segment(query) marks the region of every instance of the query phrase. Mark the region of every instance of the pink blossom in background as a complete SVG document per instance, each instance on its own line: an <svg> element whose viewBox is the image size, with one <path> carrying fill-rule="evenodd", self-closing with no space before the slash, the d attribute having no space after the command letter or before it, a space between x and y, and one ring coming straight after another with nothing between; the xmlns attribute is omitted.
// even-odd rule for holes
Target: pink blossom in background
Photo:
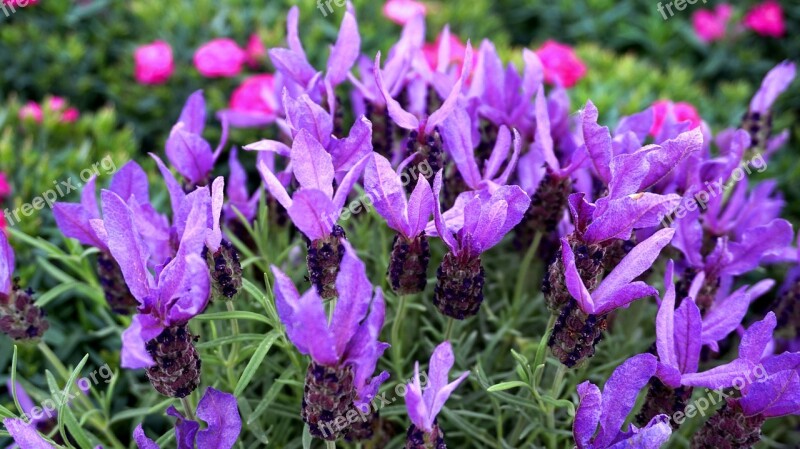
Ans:
<svg viewBox="0 0 800 449"><path fill-rule="evenodd" d="M246 112L253 112L262 113L268 115L273 115L277 106L277 102L274 91L274 77L270 74L263 74L249 77L232 93L230 104L230 109L235 111Z"/></svg>
<svg viewBox="0 0 800 449"><path fill-rule="evenodd" d="M246 53L238 46L236 42L228 38L219 38L208 42L200 47L196 52L194 56L194 62L195 66L202 75L206 77L232 77L239 74L246 59Z"/></svg>
<svg viewBox="0 0 800 449"><path fill-rule="evenodd" d="M12 190L7 180L5 173L0 172L0 200L7 198L10 194Z"/></svg>
<svg viewBox="0 0 800 449"><path fill-rule="evenodd" d="M19 111L19 119L24 120L33 119L36 123L41 123L43 119L43 112L41 106L37 103L32 101L25 104Z"/></svg>
<svg viewBox="0 0 800 449"><path fill-rule="evenodd" d="M77 108L73 107L69 107L62 113L61 120L66 123L72 123L78 120L80 114Z"/></svg>
<svg viewBox="0 0 800 449"><path fill-rule="evenodd" d="M142 84L160 84L166 82L172 74L174 70L173 54L170 45L163 41L158 40L148 45L144 45L137 48L134 53L135 68L134 75L136 80Z"/></svg>
<svg viewBox="0 0 800 449"><path fill-rule="evenodd" d="M702 119L694 106L689 103L683 102L673 102L669 100L657 100L652 106L654 113L654 121L650 131L650 135L655 136L659 134L663 125L665 119L671 109L677 122L691 121L691 130L701 125Z"/></svg>
<svg viewBox="0 0 800 449"><path fill-rule="evenodd" d="M458 63L459 67L463 64L466 50L466 46L456 35L451 33L449 36L450 44L450 63ZM432 70L435 70L438 64L438 53L442 35L440 34L434 43L426 43L423 47L422 51L428 63ZM475 58L473 62L477 62L477 58Z"/></svg>
<svg viewBox="0 0 800 449"><path fill-rule="evenodd" d="M747 12L743 20L744 26L751 29L761 36L782 37L785 33L785 26L782 7L776 1L770 0L765 1L765 2L755 6Z"/></svg>
<svg viewBox="0 0 800 449"><path fill-rule="evenodd" d="M53 96L44 101L49 111L59 113L60 117L60 120L66 123L76 122L80 115L78 109L74 107L67 107L68 103L65 98L57 96Z"/></svg>
<svg viewBox="0 0 800 449"><path fill-rule="evenodd" d="M383 14L392 21L403 26L414 17L419 14L426 15L427 13L427 9L424 3L412 0L388 0L384 5L383 10Z"/></svg>
<svg viewBox="0 0 800 449"><path fill-rule="evenodd" d="M258 34L256 32L250 36L245 50L246 54L246 63L253 69L257 69L262 61L267 56L267 50Z"/></svg>
<svg viewBox="0 0 800 449"><path fill-rule="evenodd" d="M692 16L692 24L695 32L700 40L707 43L722 39L726 33L726 27L733 10L732 6L728 4L721 4L716 6L713 10L708 10L704 9L696 11Z"/></svg>
<svg viewBox="0 0 800 449"><path fill-rule="evenodd" d="M50 97L47 103L49 110L54 111L60 111L66 107L67 101L62 97L56 96L52 96L54 97Z"/></svg>
<svg viewBox="0 0 800 449"><path fill-rule="evenodd" d="M572 47L552 40L548 40L535 52L543 64L545 81L551 84L558 83L567 88L574 86L579 80L585 76L587 69L583 62L579 59Z"/></svg>

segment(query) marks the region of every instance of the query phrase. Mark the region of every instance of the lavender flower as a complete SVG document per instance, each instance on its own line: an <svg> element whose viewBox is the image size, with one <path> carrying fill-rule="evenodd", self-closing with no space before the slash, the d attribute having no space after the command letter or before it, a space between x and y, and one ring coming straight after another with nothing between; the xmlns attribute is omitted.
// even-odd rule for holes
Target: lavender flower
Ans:
<svg viewBox="0 0 800 449"><path fill-rule="evenodd" d="M28 420L13 418L4 419L4 424L9 431L16 444L10 446L5 449L12 449L34 447L52 448L53 446L45 442L39 433L47 434L56 423L56 411L46 413L42 413L41 409L37 409L33 401L19 382L14 386L9 378L7 386L11 397L13 388L21 408L20 413L21 411ZM54 435L56 442L60 442L60 435ZM46 444L43 446L36 446L36 444Z"/></svg>
<svg viewBox="0 0 800 449"><path fill-rule="evenodd" d="M200 361L193 344L194 339L187 328L188 321L206 308L210 290L210 282L207 265L200 255L206 241L211 200L208 190L205 186L186 196L183 206L189 208L183 217L183 228L177 253L164 264L156 266L155 275L151 274L148 265L151 255L144 244L132 210L117 194L109 191L102 191L104 224L108 237L109 250L119 264L128 286L140 305L130 327L122 335L121 366L132 369L146 368L151 384L162 394L173 397L185 397L199 385Z"/></svg>
<svg viewBox="0 0 800 449"><path fill-rule="evenodd" d="M480 255L500 242L504 236L520 222L530 203L530 199L519 186L500 186L491 194L487 191L462 193L446 222L440 209L439 200L442 184L442 171L438 172L434 181L434 190L436 198L436 206L434 210L435 227L437 232L449 249L438 269L434 303L442 314L460 320L477 314L483 300L484 271L481 262Z"/></svg>
<svg viewBox="0 0 800 449"><path fill-rule="evenodd" d="M301 187L290 197L284 186L268 167L263 160L258 162L258 169L270 193L287 211L294 224L308 239L308 263L309 277L323 299L330 299L336 296L335 285L339 264L343 256L342 241L344 237L344 230L336 223L350 191L360 176L367 161L366 156L356 162L339 183L334 196L334 168L331 156L311 133L305 129L300 129L292 145L291 158L294 175Z"/></svg>
<svg viewBox="0 0 800 449"><path fill-rule="evenodd" d="M431 357L428 370L429 385L423 392L420 381L419 362L415 362L415 373L413 381L408 384L408 391L405 397L407 412L412 423L407 432L406 449L420 449L429 448L442 449L446 447L444 441L444 433L437 423L437 416L452 393L469 375L469 371L464 372L453 382L448 383L449 373L454 364L454 356L450 342L446 341L436 347Z"/></svg>
<svg viewBox="0 0 800 449"><path fill-rule="evenodd" d="M100 250L97 259L97 272L106 300L113 311L122 314L130 314L137 305L136 301L124 281L119 266L110 254L107 243L107 235L103 229L96 197L96 177L93 176L85 185L82 191L80 203L55 202L53 209L54 217L59 228L66 237L77 239L82 244L95 247ZM150 204L147 176L143 169L133 160L123 166L112 179L108 189L126 200L132 198L142 207L149 208Z"/></svg>
<svg viewBox="0 0 800 449"><path fill-rule="evenodd" d="M565 287L572 298L562 307L549 340L549 345L554 355L568 367L576 366L594 355L595 346L602 337L602 333L606 328L606 315L616 309L628 306L631 302L658 293L655 289L643 282L634 280L651 267L663 248L670 242L675 232L671 229L663 229L656 232L649 238L634 247L610 273L594 288L590 291L584 283L577 265L580 260L573 251L568 237L561 238L562 263L565 268ZM580 256L585 247L579 247L578 254Z"/></svg>
<svg viewBox="0 0 800 449"><path fill-rule="evenodd" d="M231 150L229 158L229 168L230 172L226 191L226 195L228 200L223 209L223 213L225 221L228 226L234 226L238 221L237 211L248 222L252 222L255 216L262 190L259 188L251 196L247 190L247 174L244 168L239 161L237 156L238 150L234 146ZM272 154L270 153L261 153L264 154Z"/></svg>
<svg viewBox="0 0 800 449"><path fill-rule="evenodd" d="M367 277L364 264L357 257L355 251L348 242L343 241L344 254L336 281L336 290L340 293L330 323L316 289L312 289L300 295L290 279L276 267L271 267L275 278L274 291L278 313L286 328L287 335L300 353L310 355L311 359L306 376L302 413L302 418L310 427L311 434L316 437L332 441L349 434L351 430L340 426L337 419L352 413L354 407L360 411L365 410L383 382L388 378L388 373L384 372L372 378L379 357L390 346L377 340L385 317L385 305L380 287L374 290Z"/></svg>
<svg viewBox="0 0 800 449"><path fill-rule="evenodd" d="M219 144L213 152L210 145L202 136L206 120L205 101L201 90L195 92L187 99L178 121L173 127L166 143L166 154L170 162L185 179L185 190L190 191L197 186L206 186L210 181L210 175L215 162L221 153L227 141L228 127L227 120L222 119L222 136Z"/></svg>
<svg viewBox="0 0 800 449"><path fill-rule="evenodd" d="M39 433L36 429L35 424L27 422L18 418L7 418L2 421L4 425L16 444L23 449L55 449L55 446L47 442Z"/></svg>
<svg viewBox="0 0 800 449"><path fill-rule="evenodd" d="M187 418L172 405L165 411L168 415L176 418L175 431L178 449L231 449L235 444L241 431L242 424L236 398L231 394L208 387L197 406L196 416L206 423L207 427L201 430L199 422ZM139 424L134 431L133 437L139 449L159 449L159 446L145 435L141 424Z"/></svg>
<svg viewBox="0 0 800 449"><path fill-rule="evenodd" d="M30 289L24 291L13 278L15 267L15 254L7 239L5 232L0 231L0 330L14 340L23 341L38 340L49 327L44 311L35 305L32 297L33 293Z"/></svg>
<svg viewBox="0 0 800 449"><path fill-rule="evenodd" d="M627 360L615 370L605 384L602 394L597 386L588 381L577 386L580 403L577 409L573 427L573 433L577 449L590 449L621 448L625 447L655 449L661 447L670 437L671 429L666 415L655 416L646 426L641 429L631 425L628 430L620 431L634 405L638 394L656 372L657 362L652 354L640 354Z"/></svg>
<svg viewBox="0 0 800 449"><path fill-rule="evenodd" d="M427 270L430 257L430 248L425 229L434 206L434 200L430 185L423 175L418 176L416 187L407 200L400 175L393 170L389 161L375 152L368 160L365 170L364 187L378 213L387 220L387 225L397 232L393 242L390 262L387 272L389 283L397 294L411 294L423 291L427 281Z"/></svg>
<svg viewBox="0 0 800 449"><path fill-rule="evenodd" d="M755 96L751 100L748 111L742 119L741 129L747 131L751 138L749 149L759 153L765 153L767 157L785 143L789 135L788 129L776 137L771 137L772 129L772 118L771 109L778 96L788 89L796 75L796 67L794 63L789 61L783 61L768 72Z"/></svg>

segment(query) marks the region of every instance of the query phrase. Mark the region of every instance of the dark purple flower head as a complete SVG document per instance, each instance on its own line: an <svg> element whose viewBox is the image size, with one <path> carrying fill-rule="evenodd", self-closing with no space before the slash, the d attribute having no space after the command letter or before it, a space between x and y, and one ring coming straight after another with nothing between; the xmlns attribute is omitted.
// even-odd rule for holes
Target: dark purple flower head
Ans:
<svg viewBox="0 0 800 449"><path fill-rule="evenodd" d="M633 281L651 267L663 248L669 243L675 233L674 229L663 229L656 232L649 238L635 246L622 260L600 283L592 292L588 291L578 271L574 254L567 237L561 239L562 260L565 268L565 276L567 288L570 294L577 302L583 312L592 315L602 315L621 307L625 307L635 300L658 294L654 288L641 281Z"/></svg>
<svg viewBox="0 0 800 449"><path fill-rule="evenodd" d="M454 356L450 342L446 341L436 347L431 357L428 369L428 375L429 383L426 389L422 390L419 371L419 362L415 362L415 373L413 381L408 384L408 391L405 397L407 411L410 419L414 426L427 432L431 432L438 414L451 394L469 375L469 371L462 373L456 380L448 383L450 371L454 364Z"/></svg>
<svg viewBox="0 0 800 449"><path fill-rule="evenodd" d="M329 236L347 199L348 194L360 176L367 161L367 157L362 158L354 164L338 184L335 195L333 185L335 172L332 157L314 135L305 129L300 129L293 143L291 151L291 162L294 175L301 187L290 197L284 186L263 160L258 162L258 169L269 192L287 211L295 226L312 241Z"/></svg>
<svg viewBox="0 0 800 449"><path fill-rule="evenodd" d="M673 282L673 264L671 260L667 264L664 282L666 291L660 305L656 321L657 338L656 343L659 360L658 378L672 389L684 385L683 376L687 376L692 385L712 388L712 385L703 385L702 374L697 375L702 348L705 344L715 351L719 350L718 343L739 327L752 301L767 291L774 285L774 281L768 279L760 282L753 287L743 286L724 298L720 298L703 316L694 299L698 288L703 284L704 278L698 277L692 285L687 296L676 309L676 294Z"/></svg>
<svg viewBox="0 0 800 449"><path fill-rule="evenodd" d="M231 449L235 444L241 431L242 424L236 398L231 394L209 387L197 405L196 416L206 423L207 427L201 430L199 422L188 419L180 412L171 405L166 411L168 415L176 418L175 429L175 434L177 442L177 449ZM159 449L159 446L145 435L141 423L134 431L133 437L139 449Z"/></svg>
<svg viewBox="0 0 800 449"><path fill-rule="evenodd" d="M271 267L275 278L274 292L278 313L286 328L287 335L300 353L309 355L316 364L331 367L352 366L355 374L354 384L357 391L356 405L369 403L388 376L386 371L372 378L379 358L389 345L378 340L385 316L385 306L381 288L373 288L367 277L365 266L347 241L342 241L345 251L336 282L336 291L340 293L330 324L325 313L324 304L314 287L300 295L289 277L276 267Z"/></svg>
<svg viewBox="0 0 800 449"><path fill-rule="evenodd" d="M74 203L56 202L53 207L53 212L57 225L66 237L77 239L81 244L93 246L103 251L107 250L106 235L101 226L102 222L96 196L96 177L93 176L85 185L82 191L80 203ZM147 175L141 167L134 161L130 161L117 171L110 183L109 190L126 200L133 197L140 206L145 207L149 206L149 189Z"/></svg>
<svg viewBox="0 0 800 449"><path fill-rule="evenodd" d="M759 89L750 102L750 112L767 113L779 95L783 93L792 83L796 75L796 67L794 63L790 61L783 61L767 73Z"/></svg>
<svg viewBox="0 0 800 449"><path fill-rule="evenodd" d="M7 296L11 294L13 285L13 275L15 268L15 254L4 232L0 232L0 295Z"/></svg>
<svg viewBox="0 0 800 449"><path fill-rule="evenodd" d="M434 191L436 199L434 210L434 219L436 232L454 255L463 255L469 257L477 257L500 242L504 236L516 226L522 219L530 204L530 199L520 187L515 185L497 187L491 194L486 189L478 192L466 192L460 195L452 209L443 215L440 209L439 198L442 186L442 172L438 171L434 181Z"/></svg>
<svg viewBox="0 0 800 449"><path fill-rule="evenodd" d="M474 124L468 112L463 108L457 107L440 127L445 149L455 164L466 184L471 190L489 189L490 193L499 186L506 184L514 170L521 150L522 140L516 129L513 130L513 143L512 133L504 124L499 128L496 141L491 154L484 167L483 172L479 169L474 152L478 142L473 141L472 131ZM506 167L500 174L500 169L505 162L509 162ZM509 158L513 144L513 151Z"/></svg>
<svg viewBox="0 0 800 449"><path fill-rule="evenodd" d="M412 239L420 235L425 229L434 207L434 200L430 185L424 176L419 175L414 189L407 200L401 176L393 170L389 161L381 155L374 153L368 158L364 175L364 187L366 192L370 197L376 210L386 221L388 226L407 238Z"/></svg>
<svg viewBox="0 0 800 449"><path fill-rule="evenodd" d="M215 162L222 151L227 141L228 127L227 120L222 119L222 136L218 147L212 152L211 146L202 136L206 120L205 101L201 90L191 94L184 106L178 121L173 127L166 143L166 155L172 165L190 184L195 186L207 184Z"/></svg>
<svg viewBox="0 0 800 449"><path fill-rule="evenodd" d="M182 224L178 249L172 258L165 260L155 260L154 274L150 270L151 255L144 241L144 233L138 224L132 207L116 194L110 191L102 191L104 226L107 233L109 250L119 265L129 289L139 303L139 313L134 317L130 327L123 333L122 366L134 369L152 366L154 362L144 344L159 335L166 327L185 323L204 309L209 297L209 277L207 264L200 255L206 239L215 240L213 236L219 231L218 222L215 230L209 229L212 205L208 188L203 187L186 196L183 206L189 210L184 213L176 213L176 222ZM221 200L214 207L221 207Z"/></svg>
<svg viewBox="0 0 800 449"><path fill-rule="evenodd" d="M639 354L629 359L617 368L605 384L602 394L597 386L588 381L577 386L580 403L577 409L573 427L573 434L577 449L634 448L658 449L669 439L672 430L665 415L657 415L644 427L639 429L632 425L628 431L620 431L628 415L635 405L637 396L641 390L656 373L657 360L652 354Z"/></svg>
<svg viewBox="0 0 800 449"><path fill-rule="evenodd" d="M275 48L268 51L269 55L277 70L282 73L293 91L298 92L306 92L313 97L315 101L320 101L323 93L327 95L329 111L335 111L335 101L334 88L347 79L349 72L359 55L360 47L360 36L353 6L348 2L336 42L331 49L324 76L309 63L298 34L299 9L295 6L289 12L287 18L287 38L288 48Z"/></svg>

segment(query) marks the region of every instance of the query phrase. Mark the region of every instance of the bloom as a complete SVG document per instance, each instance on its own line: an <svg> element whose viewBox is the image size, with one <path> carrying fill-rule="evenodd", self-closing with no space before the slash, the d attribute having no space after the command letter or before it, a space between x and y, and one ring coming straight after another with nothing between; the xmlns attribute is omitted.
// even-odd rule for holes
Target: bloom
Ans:
<svg viewBox="0 0 800 449"><path fill-rule="evenodd" d="M727 23L733 11L733 7L728 4L719 4L712 10L701 9L692 14L692 24L695 32L699 39L706 43L721 39L725 36Z"/></svg>
<svg viewBox="0 0 800 449"><path fill-rule="evenodd" d="M43 112L41 107L37 102L30 101L20 108L19 112L19 116L20 120L26 120L31 119L37 123L41 123L43 119Z"/></svg>
<svg viewBox="0 0 800 449"><path fill-rule="evenodd" d="M0 330L15 340L34 340L40 338L49 327L49 323L45 319L43 310L33 304L32 291L21 289L13 278L15 267L15 254L7 239L5 232L0 231Z"/></svg>
<svg viewBox="0 0 800 449"><path fill-rule="evenodd" d="M273 74L259 74L247 78L232 93L228 109L221 110L216 115L221 118L225 117L231 126L238 127L256 127L265 125L273 122L278 114L278 101L275 89L275 80Z"/></svg>
<svg viewBox="0 0 800 449"><path fill-rule="evenodd" d="M164 41L158 40L150 44L138 47L134 52L134 76L137 81L142 84L160 84L166 82L170 77L174 71L173 53L170 45Z"/></svg>
<svg viewBox="0 0 800 449"><path fill-rule="evenodd" d="M694 106L686 102L673 102L669 100L658 100L652 104L654 116L653 124L650 130L650 135L655 137L662 133L664 127L665 121L669 118L679 123L689 121L690 125L689 129L693 129L700 126L702 120Z"/></svg>
<svg viewBox="0 0 800 449"><path fill-rule="evenodd" d="M257 69L261 62L267 54L267 50L260 37L257 33L253 33L248 40L247 46L245 47L246 59L247 64L253 69Z"/></svg>
<svg viewBox="0 0 800 449"><path fill-rule="evenodd" d="M194 65L201 74L206 77L232 77L238 75L247 57L245 51L240 48L236 42L228 38L219 38L209 41L198 48L194 55Z"/></svg>
<svg viewBox="0 0 800 449"><path fill-rule="evenodd" d="M415 362L415 372L413 381L408 384L408 391L405 397L407 412L412 423L407 433L406 448L444 447L444 432L439 428L436 417L451 394L469 375L469 371L464 372L453 382L448 383L449 372L454 364L454 357L451 344L448 340L436 346L430 360L428 370L428 376L430 383L423 393L420 380L419 362ZM426 442L431 442L432 446L425 445Z"/></svg>
<svg viewBox="0 0 800 449"><path fill-rule="evenodd" d="M421 2L412 0L387 0L383 7L383 15L399 25L404 25L417 15L427 15L427 8L425 4Z"/></svg>
<svg viewBox="0 0 800 449"><path fill-rule="evenodd" d="M552 40L547 40L535 53L541 61L544 71L544 77L546 82L560 85L566 88L572 87L581 79L586 75L587 69L585 65L577 56L572 47Z"/></svg>
<svg viewBox="0 0 800 449"><path fill-rule="evenodd" d="M6 198L11 194L12 190L10 185L7 180L6 174L0 171L0 201Z"/></svg>
<svg viewBox="0 0 800 449"><path fill-rule="evenodd" d="M187 418L172 405L165 411L168 415L176 418L175 431L178 449L231 449L236 442L241 431L242 424L236 398L231 394L209 387L197 405L196 416L206 423L207 427L201 430L198 422ZM139 424L134 431L133 437L139 449L159 449L159 446L145 435L141 424Z"/></svg>
<svg viewBox="0 0 800 449"><path fill-rule="evenodd" d="M374 290L367 277L364 264L357 257L354 249L343 240L344 254L336 281L338 300L329 322L317 290L313 288L300 295L289 277L273 265L272 271L275 278L274 289L277 310L289 338L300 353L310 355L311 359L306 380L302 417L309 425L312 436L335 441L343 430L332 426L335 419L344 416L354 407L365 409L389 375L386 371L372 378L378 360L389 345L377 340L385 317L385 306L382 291L377 286Z"/></svg>
<svg viewBox="0 0 800 449"><path fill-rule="evenodd" d="M638 354L617 367L605 384L602 394L597 386L588 381L578 385L579 405L576 411L573 427L573 435L577 449L598 449L624 447L656 449L662 446L670 437L671 431L667 416L663 415L656 416L644 427L640 429L630 424L630 430L620 431L634 405L639 392L656 372L657 362L655 356L648 354Z"/></svg>
<svg viewBox="0 0 800 449"><path fill-rule="evenodd" d="M751 29L760 35L779 38L785 34L785 26L782 8L778 2L773 0L768 0L755 6L744 15L743 22L744 26Z"/></svg>

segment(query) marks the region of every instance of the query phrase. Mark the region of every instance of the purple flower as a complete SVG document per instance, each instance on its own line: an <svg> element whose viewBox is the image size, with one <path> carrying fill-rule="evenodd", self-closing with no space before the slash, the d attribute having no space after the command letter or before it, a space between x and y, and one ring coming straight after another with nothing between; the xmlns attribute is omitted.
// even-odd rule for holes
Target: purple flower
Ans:
<svg viewBox="0 0 800 449"><path fill-rule="evenodd" d="M203 187L186 196L182 210L176 213L176 222L182 225L178 249L173 257L155 267L155 273L151 273L149 266L151 255L144 243L143 235L132 210L120 196L110 191L101 192L105 230L108 235L108 246L111 253L119 264L129 289L139 303L138 314L134 317L130 327L123 334L122 367L134 369L153 366L155 362L145 347L147 342L155 338L168 327L184 324L204 309L209 297L209 277L207 264L200 255L208 234L210 240L214 240L213 234L219 231L218 223L215 232L209 229L211 199L207 188Z"/></svg>
<svg viewBox="0 0 800 449"><path fill-rule="evenodd" d="M379 387L388 377L388 373L384 372L372 378L379 358L389 345L378 340L385 316L385 305L381 289L371 287L364 265L348 242L342 241L345 250L336 284L339 295L330 323L325 313L324 305L315 289L311 289L300 295L289 277L276 267L271 267L275 278L274 290L277 310L281 320L285 326L288 337L301 354L310 355L313 362L324 367L339 368L351 367L354 373L355 401L356 406L367 406L377 392Z"/></svg>
<svg viewBox="0 0 800 449"><path fill-rule="evenodd" d="M0 232L0 295L7 296L11 295L13 287L13 275L15 268L15 254L4 232Z"/></svg>
<svg viewBox="0 0 800 449"><path fill-rule="evenodd" d="M231 394L209 387L198 404L196 413L197 417L207 424L207 427L201 430L199 422L188 419L171 405L166 411L167 414L176 418L175 431L178 449L229 449L233 447L237 440L241 431L242 424L236 398ZM141 423L134 431L133 437L139 449L159 449L159 446L145 435Z"/></svg>
<svg viewBox="0 0 800 449"><path fill-rule="evenodd" d="M5 232L0 231L0 332L5 333L13 339L20 341L29 341L38 339L48 330L49 324L45 317L44 311L35 305L32 296L32 290L20 288L13 276L15 268L15 254L7 239Z"/></svg>
<svg viewBox="0 0 800 449"><path fill-rule="evenodd" d="M768 72L755 96L751 99L750 106L750 112L767 113L774 103L779 95L788 89L796 75L796 67L794 63L789 61L783 61Z"/></svg>
<svg viewBox="0 0 800 449"><path fill-rule="evenodd" d="M419 367L419 362L415 362L415 372L413 381L408 384L408 391L405 397L407 411L412 424L408 434L409 442L416 437L416 433L421 432L433 440L442 439L444 434L439 427L437 421L437 416L452 393L469 375L469 371L464 372L453 382L448 383L449 373L454 364L454 356L450 342L446 341L436 347L431 357L428 369L428 377L430 381L428 387L423 391L421 385Z"/></svg>
<svg viewBox="0 0 800 449"><path fill-rule="evenodd" d="M228 179L228 183L226 194L228 201L224 208L224 216L226 221L230 223L238 221L237 214L237 210L249 223L254 219L262 190L259 188L250 196L247 190L247 174L237 157L237 150L234 146L231 150L229 158L229 167L230 173ZM259 153L262 154L272 154L270 153Z"/></svg>
<svg viewBox="0 0 800 449"><path fill-rule="evenodd" d="M35 424L26 422L24 420L16 418L7 418L2 421L4 425L16 444L23 449L55 449L55 447L49 443L40 435L36 429Z"/></svg>
<svg viewBox="0 0 800 449"><path fill-rule="evenodd" d="M170 162L191 186L205 185L209 182L210 174L216 161L223 149L227 141L228 127L227 120L222 119L222 136L218 147L212 152L211 146L202 136L206 120L205 102L203 93L200 89L194 93L187 99L178 121L173 127L166 143L166 155Z"/></svg>
<svg viewBox="0 0 800 449"><path fill-rule="evenodd" d="M580 403L577 409L573 427L573 434L577 449L595 449L631 447L653 449L661 447L670 437L671 429L666 415L655 416L645 427L639 429L630 424L630 430L620 431L634 405L638 394L656 372L657 362L655 356L648 354L640 354L629 359L617 368L605 384L602 394L597 386L588 381L577 386Z"/></svg>

